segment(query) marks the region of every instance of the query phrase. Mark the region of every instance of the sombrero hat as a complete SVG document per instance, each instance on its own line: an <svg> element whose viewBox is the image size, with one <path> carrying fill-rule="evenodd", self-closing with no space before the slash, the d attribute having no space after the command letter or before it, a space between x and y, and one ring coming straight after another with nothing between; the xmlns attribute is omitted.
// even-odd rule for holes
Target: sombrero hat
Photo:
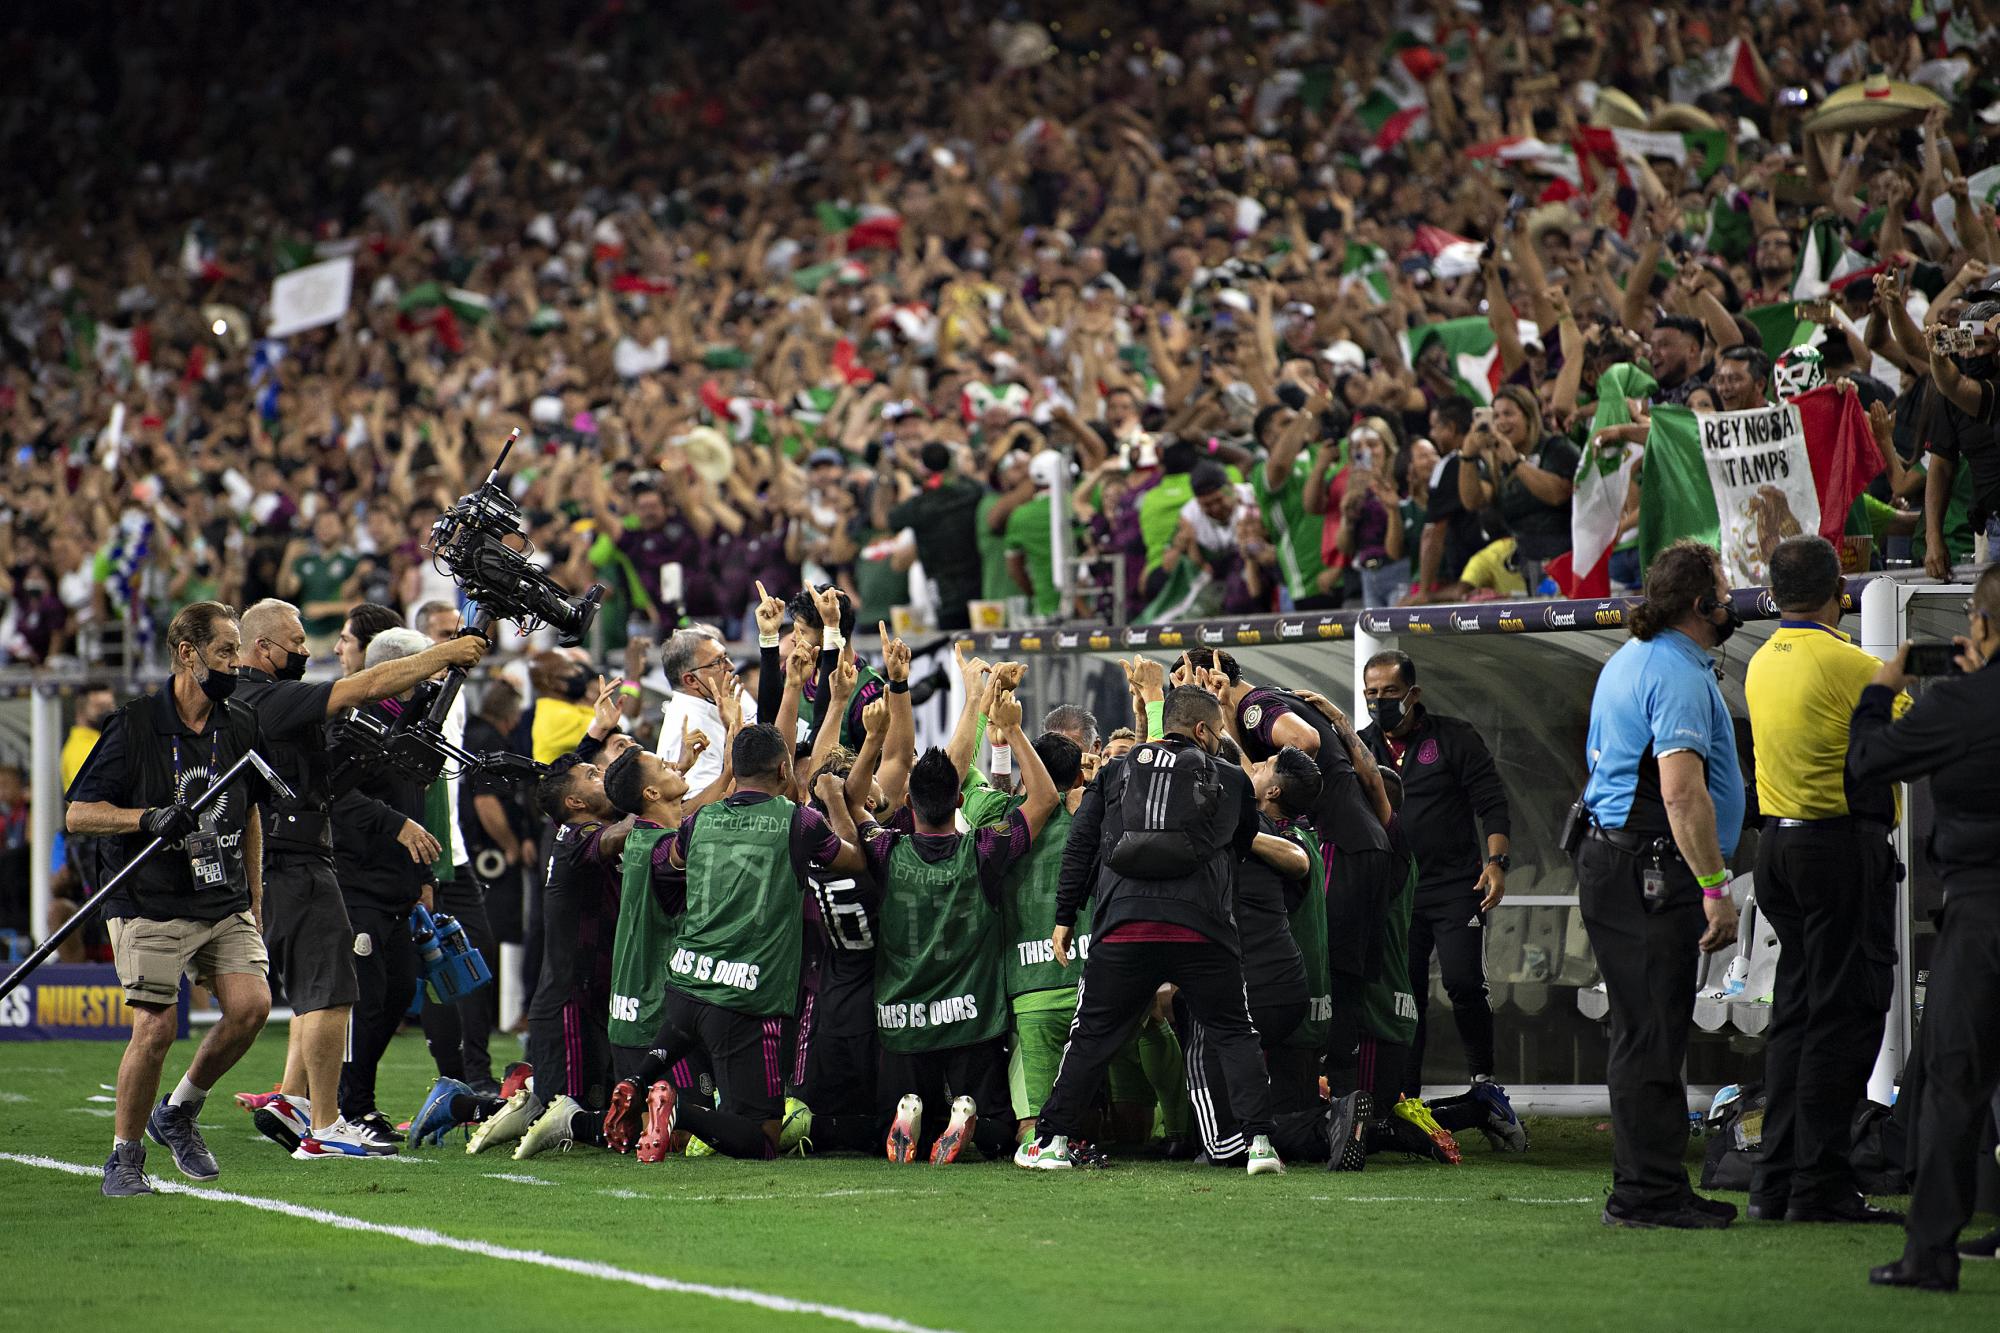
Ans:
<svg viewBox="0 0 2000 1333"><path fill-rule="evenodd" d="M671 441L685 451L688 462L695 472L714 485L720 485L729 476L734 464L733 445L722 433L711 427L698 426Z"/></svg>
<svg viewBox="0 0 2000 1333"><path fill-rule="evenodd" d="M1877 128L1902 128L1918 125L1930 110L1946 106L1945 100L1929 89L1913 83L1889 79L1878 72L1860 83L1843 86L1828 97L1819 111L1804 122L1803 129L1810 134Z"/></svg>

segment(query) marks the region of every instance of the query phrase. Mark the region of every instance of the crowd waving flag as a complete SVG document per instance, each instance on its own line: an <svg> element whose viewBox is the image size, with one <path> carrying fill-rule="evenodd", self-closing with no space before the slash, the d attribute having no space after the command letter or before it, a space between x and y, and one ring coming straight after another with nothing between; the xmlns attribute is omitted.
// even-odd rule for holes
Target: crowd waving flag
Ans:
<svg viewBox="0 0 2000 1333"><path fill-rule="evenodd" d="M1839 545L1849 509L1883 465L1858 395L1829 384L1780 405L1732 412L1702 412L1662 405L1652 411L1641 480L1640 555L1644 564L1675 539L1690 538L1718 546L1732 587L1766 584L1770 551L1785 537L1814 531Z"/></svg>
<svg viewBox="0 0 2000 1333"><path fill-rule="evenodd" d="M1564 594L1576 598L1602 597L1610 595L1609 564L1620 534L1620 523L1641 451L1631 445L1599 438L1605 428L1632 423L1629 400L1647 398L1657 387L1656 381L1640 367L1627 361L1607 368L1600 378L1591 438L1584 448L1575 477L1572 504L1571 582Z"/></svg>

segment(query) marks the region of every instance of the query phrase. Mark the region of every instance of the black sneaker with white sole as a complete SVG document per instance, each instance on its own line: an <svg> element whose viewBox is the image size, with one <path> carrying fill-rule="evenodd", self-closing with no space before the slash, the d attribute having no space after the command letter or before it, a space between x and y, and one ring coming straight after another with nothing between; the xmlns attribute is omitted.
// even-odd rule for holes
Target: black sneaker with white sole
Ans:
<svg viewBox="0 0 2000 1333"><path fill-rule="evenodd" d="M115 1146L105 1164L101 1193L107 1197L127 1197L150 1194L154 1192L145 1175L146 1150L143 1143L129 1143Z"/></svg>
<svg viewBox="0 0 2000 1333"><path fill-rule="evenodd" d="M170 1150L176 1167L188 1179L205 1182L215 1180L219 1174L217 1162L205 1143L197 1122L203 1102L197 1101L175 1106L166 1097L152 1109L146 1128L148 1137Z"/></svg>
<svg viewBox="0 0 2000 1333"><path fill-rule="evenodd" d="M1957 1248L1958 1254L1964 1259L1979 1260L1993 1260L2000 1257L2000 1227L1982 1236L1961 1242Z"/></svg>
<svg viewBox="0 0 2000 1333"><path fill-rule="evenodd" d="M358 1129L365 1138L382 1147L393 1150L401 1144L403 1137L388 1118L378 1110L373 1110L355 1118L350 1118L349 1123Z"/></svg>

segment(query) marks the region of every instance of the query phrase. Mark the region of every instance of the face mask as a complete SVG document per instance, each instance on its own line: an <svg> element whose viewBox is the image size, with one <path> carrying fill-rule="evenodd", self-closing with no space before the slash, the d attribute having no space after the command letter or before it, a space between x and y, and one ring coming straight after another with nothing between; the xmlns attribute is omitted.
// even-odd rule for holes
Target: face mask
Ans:
<svg viewBox="0 0 2000 1333"><path fill-rule="evenodd" d="M1385 734L1392 733L1401 726L1404 719L1404 700L1399 698L1371 700L1368 704L1369 712Z"/></svg>
<svg viewBox="0 0 2000 1333"><path fill-rule="evenodd" d="M221 703L230 697L235 687L237 678L234 673L213 668L208 668L204 677L199 683L202 692L207 699L213 703Z"/></svg>
<svg viewBox="0 0 2000 1333"><path fill-rule="evenodd" d="M1722 624L1714 626L1715 646L1719 647L1729 639L1744 622L1732 603L1724 603L1722 608L1726 613L1726 618Z"/></svg>
<svg viewBox="0 0 2000 1333"><path fill-rule="evenodd" d="M285 661L273 669L273 677L280 680L295 681L302 679L311 657L307 654L298 653L285 649Z"/></svg>
<svg viewBox="0 0 2000 1333"><path fill-rule="evenodd" d="M567 678L562 687L563 696L572 701L582 701L588 693L590 685L589 673L576 673Z"/></svg>

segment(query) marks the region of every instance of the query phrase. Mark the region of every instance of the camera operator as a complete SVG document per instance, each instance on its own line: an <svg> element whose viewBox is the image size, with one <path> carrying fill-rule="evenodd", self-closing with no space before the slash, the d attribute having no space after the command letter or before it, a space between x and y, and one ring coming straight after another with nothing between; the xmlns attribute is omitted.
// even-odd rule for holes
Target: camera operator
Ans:
<svg viewBox="0 0 2000 1333"><path fill-rule="evenodd" d="M266 945L258 932L262 910L261 813L267 798L262 782L247 773L197 816L187 806L247 750L269 753L253 712L240 703L229 704L240 637L231 607L206 600L189 604L174 617L165 636L174 671L168 689L113 711L70 790L66 826L69 834L96 836L121 866L157 837L168 843L132 873L104 905L119 978L132 1009L132 1033L118 1073L113 1150L105 1165L102 1192L116 1198L148 1193L142 1132L171 1149L177 1168L192 1180L213 1180L219 1169L196 1124L208 1089L246 1052L262 1028L270 1006ZM222 1009L173 1092L154 1106L164 1059L176 1036L178 988L184 972L213 991Z"/></svg>
<svg viewBox="0 0 2000 1333"><path fill-rule="evenodd" d="M433 868L434 910L456 917L469 944L491 965L497 958L497 946L487 907L487 884L475 873L461 815L462 780L440 774L423 795L422 822L444 850ZM426 1003L419 1017L439 1076L458 1079L479 1092L497 1092L498 1082L493 1078L488 1043L498 1017L498 986L482 986L452 1003ZM420 606L411 619L430 644L443 644L458 636L463 628L462 612L450 602L432 601ZM505 743L466 746L468 702L462 691L443 719L444 738L453 745L476 753L510 749Z"/></svg>
<svg viewBox="0 0 2000 1333"><path fill-rule="evenodd" d="M470 940L492 964L498 954L486 952L489 941L524 942L525 891L522 874L534 867L536 820L529 810L527 784L521 777L481 770L460 776L460 828L467 848L472 876L478 883L484 906L486 940ZM476 1093L498 1093L498 1083L492 1079L489 1044L492 1029L498 1025L497 988L482 988L460 1001L456 1012L462 1028L460 1046L467 1070L483 1070L484 1078L441 1070L447 1077L462 1078ZM465 729L465 748L474 753L517 752L512 738L523 710L520 692L502 678L488 683Z"/></svg>
<svg viewBox="0 0 2000 1333"><path fill-rule="evenodd" d="M358 991L339 1091L339 1110L343 1121L371 1142L359 1153L337 1136L311 1139L300 1150L317 1154L386 1155L396 1152L395 1126L376 1108L376 1069L413 997L420 961L409 927L410 908L420 900L430 907L434 889L430 866L415 864L394 839L402 824L423 814L424 788L400 773L389 771L372 778L369 797L353 790L336 797L332 809L336 879L354 932L352 950ZM406 658L424 650L429 642L416 631L395 627L371 636L365 652L363 668ZM394 719L407 692L364 707L386 723Z"/></svg>
<svg viewBox="0 0 2000 1333"><path fill-rule="evenodd" d="M1753 729L1758 806L1765 823L1757 846L1756 903L1776 932L1781 949L1766 1048L1766 1110L1762 1156L1752 1173L1748 1213L1757 1220L1900 1223L1900 1215L1870 1206L1859 1194L1848 1158L1852 1120L1881 1040L1893 979L1896 858L1887 836L1895 819L1894 798L1886 784L1847 781L1846 760L1852 711L1862 689L1882 664L1840 633L1842 582L1838 551L1817 533L1785 538L1769 557L1769 585L1782 617L1776 630L1749 662L1744 688Z"/></svg>
<svg viewBox="0 0 2000 1333"><path fill-rule="evenodd" d="M1733 725L1707 656L1740 625L1716 549L1682 540L1660 552L1647 572L1643 603L1630 616L1631 637L1607 662L1595 683L1587 742L1590 775L1581 804L1588 814L1587 827L1568 831L1564 847L1574 855L1583 920L1607 990L1611 1022L1607 1077L1614 1134L1614 1188L1601 1217L1606 1226L1720 1229L1735 1220L1735 1206L1694 1195L1683 1163L1688 1131L1683 1066L1696 991L1697 951L1715 952L1734 940L1738 915L1729 894L1728 861L1739 838L1745 803Z"/></svg>
<svg viewBox="0 0 2000 1333"><path fill-rule="evenodd" d="M243 661L237 687L264 729L271 766L297 795L294 800L275 802L265 837L265 867L272 890L265 912L265 940L275 958L293 1011L282 1095L256 1115L259 1128L282 1144L333 1130L337 1120L337 1087L349 1012L358 991L352 959L354 936L333 872L326 722L343 711L397 695L447 667L474 665L485 652L486 640L470 635L332 682L305 683L306 635L296 607L269 598L242 614ZM405 819L395 838L415 864L429 864L439 846L418 822ZM362 1135L343 1125L341 1136L361 1143Z"/></svg>
<svg viewBox="0 0 2000 1333"><path fill-rule="evenodd" d="M1935 824L1927 850L1943 884L1944 902L1932 954L1915 1077L1905 1081L1915 1104L1910 1202L1904 1255L1898 1262L1871 1269L1871 1283L1955 1291L1961 1253L1992 1253L1991 1238L1955 1250L1958 1235L1974 1211L1976 1153L2000 1076L2000 849L2000 671L1991 666L2000 649L2000 564L1985 570L1966 605L1967 633L1954 639L1957 674L1931 681L1902 719L1893 719L1895 695L1910 684L1908 643L1874 676L1853 713L1847 771L1856 782L1898 782L1930 777Z"/></svg>

